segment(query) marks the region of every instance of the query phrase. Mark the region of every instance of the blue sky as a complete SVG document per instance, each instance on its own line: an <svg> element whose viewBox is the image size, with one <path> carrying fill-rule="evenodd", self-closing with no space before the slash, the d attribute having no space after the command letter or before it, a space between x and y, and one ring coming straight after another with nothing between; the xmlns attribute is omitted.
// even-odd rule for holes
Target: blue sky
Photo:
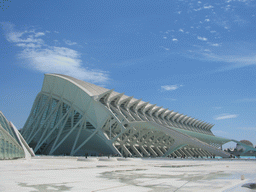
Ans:
<svg viewBox="0 0 256 192"><path fill-rule="evenodd" d="M252 0L240 0L195 1L191 0L169 1L129 1L115 0L105 1L101 0L87 1L46 0L42 1L28 0L24 1L14 0L0 0L0 50L0 109L18 128L22 128L29 114L34 100L41 88L45 73L59 73L69 75L119 92L123 92L127 95L170 109L201 120L215 124L211 131L216 135L239 140L246 139L256 144L256 121L255 117L256 107L256 67L256 37L255 33L256 23L256 2Z"/></svg>

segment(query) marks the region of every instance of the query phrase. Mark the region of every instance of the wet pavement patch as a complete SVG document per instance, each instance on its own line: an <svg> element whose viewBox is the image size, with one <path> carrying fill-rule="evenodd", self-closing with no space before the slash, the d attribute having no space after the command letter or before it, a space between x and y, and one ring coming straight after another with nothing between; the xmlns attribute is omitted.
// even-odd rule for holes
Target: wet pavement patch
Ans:
<svg viewBox="0 0 256 192"><path fill-rule="evenodd" d="M230 176L230 174L225 173L222 171L211 172L206 174L202 174L194 173L187 174L186 172L181 172L178 174L157 174L147 173L147 169L128 169L126 170L120 170L110 171L104 172L100 174L100 177L107 179L113 179L117 180L122 183L128 185L138 186L143 187L150 188L151 190L159 192L168 190L173 191L178 189L176 185L178 185L173 183L173 182L178 181L179 183L183 183L181 187L191 182L196 183L203 181L203 180L207 182L208 181L222 178L226 178Z"/></svg>
<svg viewBox="0 0 256 192"><path fill-rule="evenodd" d="M64 185L68 183L63 183L57 184L59 183L45 184L29 185L26 183L18 183L19 186L24 187L33 188L34 190L30 192L41 192L46 191L44 192L48 191L46 192L55 191L70 191L72 187L66 187L68 186Z"/></svg>

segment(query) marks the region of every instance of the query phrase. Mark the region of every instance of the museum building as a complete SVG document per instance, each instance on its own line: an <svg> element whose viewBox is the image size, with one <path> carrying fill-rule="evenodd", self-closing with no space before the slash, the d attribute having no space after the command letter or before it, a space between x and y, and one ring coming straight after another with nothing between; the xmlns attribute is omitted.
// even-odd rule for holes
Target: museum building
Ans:
<svg viewBox="0 0 256 192"><path fill-rule="evenodd" d="M214 156L229 157L230 154L220 149L222 145L230 141L229 139L217 137L211 132L212 124L166 109L120 93L83 81L74 78L69 76L58 74L45 74L43 85L41 91L37 96L35 100L29 116L21 132L24 138L36 154L55 155L69 155L76 156L88 154L89 155L111 155L145 157L171 156L176 157Z"/></svg>

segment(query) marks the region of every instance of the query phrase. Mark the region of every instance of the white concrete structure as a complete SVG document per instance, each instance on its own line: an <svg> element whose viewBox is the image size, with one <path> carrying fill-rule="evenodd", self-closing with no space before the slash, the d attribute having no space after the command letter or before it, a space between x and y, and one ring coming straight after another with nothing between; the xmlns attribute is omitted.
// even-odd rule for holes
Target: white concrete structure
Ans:
<svg viewBox="0 0 256 192"><path fill-rule="evenodd" d="M7 159L26 158L30 158L28 157L34 156L34 154L33 150L29 148L29 147L19 132L16 128L12 123L8 121L1 111L0 112L0 159Z"/></svg>
<svg viewBox="0 0 256 192"><path fill-rule="evenodd" d="M22 131L24 138L37 154L61 155L65 154L69 155L102 154L117 154L123 156L136 156L141 157L146 156L166 156L170 155L179 156L209 156L213 155L225 157L230 155L220 149L221 145L229 141L228 139L215 137L211 131L213 125L149 103L124 95L124 93L118 93L108 89L64 75L54 74L46 74L42 89L36 98L29 116Z"/></svg>

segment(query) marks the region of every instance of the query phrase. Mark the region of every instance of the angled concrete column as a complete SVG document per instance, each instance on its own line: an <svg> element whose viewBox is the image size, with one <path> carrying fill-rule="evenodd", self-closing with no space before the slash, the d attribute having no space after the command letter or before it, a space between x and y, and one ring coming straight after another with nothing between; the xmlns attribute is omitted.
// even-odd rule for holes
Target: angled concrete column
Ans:
<svg viewBox="0 0 256 192"><path fill-rule="evenodd" d="M127 149L125 145L121 145L121 147L124 152L127 156L132 156L131 152Z"/></svg>
<svg viewBox="0 0 256 192"><path fill-rule="evenodd" d="M201 150L202 149L195 149L199 154L202 158L204 155Z"/></svg>
<svg viewBox="0 0 256 192"><path fill-rule="evenodd" d="M150 156L150 152L149 154L148 151L141 145L139 146L141 150L144 154L144 155L149 156Z"/></svg>
<svg viewBox="0 0 256 192"><path fill-rule="evenodd" d="M191 157L195 156L195 152L192 151L192 149L188 149L189 153L193 156Z"/></svg>
<svg viewBox="0 0 256 192"><path fill-rule="evenodd" d="M187 156L186 152L185 154L184 151L182 149L178 149L176 152L180 154L180 156L184 156L183 155Z"/></svg>
<svg viewBox="0 0 256 192"><path fill-rule="evenodd" d="M164 153L168 152L167 151L165 147L161 147L161 151Z"/></svg>
<svg viewBox="0 0 256 192"><path fill-rule="evenodd" d="M180 150L178 150L173 153L175 153L177 157L182 157L183 155Z"/></svg>
<svg viewBox="0 0 256 192"><path fill-rule="evenodd" d="M154 149L158 154L159 156L163 156L164 155L162 151L157 147L154 147Z"/></svg>
<svg viewBox="0 0 256 192"><path fill-rule="evenodd" d="M143 155L141 155L141 154L134 145L131 145L131 148L138 157L143 157Z"/></svg>
<svg viewBox="0 0 256 192"><path fill-rule="evenodd" d="M186 155L187 157L191 157L192 155L188 152L187 148L183 148L182 150Z"/></svg>
<svg viewBox="0 0 256 192"><path fill-rule="evenodd" d="M173 152L177 157L182 157L182 154L180 153L179 148L177 151Z"/></svg>
<svg viewBox="0 0 256 192"><path fill-rule="evenodd" d="M149 145L147 148L154 157L157 157L158 155Z"/></svg>

